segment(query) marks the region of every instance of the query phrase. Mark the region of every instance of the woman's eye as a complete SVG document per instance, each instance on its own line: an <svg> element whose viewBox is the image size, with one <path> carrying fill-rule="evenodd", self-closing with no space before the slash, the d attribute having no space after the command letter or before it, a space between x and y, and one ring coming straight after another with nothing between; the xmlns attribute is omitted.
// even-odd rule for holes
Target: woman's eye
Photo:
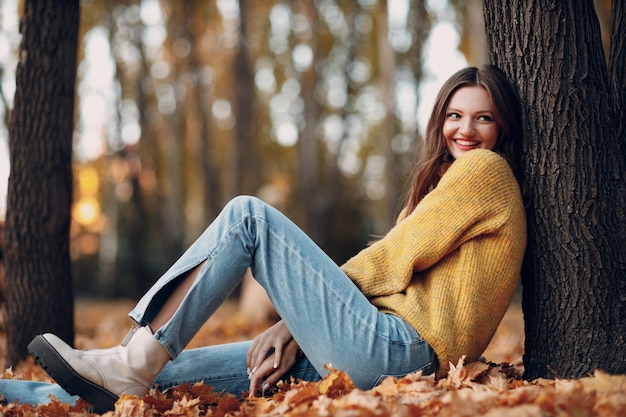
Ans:
<svg viewBox="0 0 626 417"><path fill-rule="evenodd" d="M452 112L450 114L449 112L447 116L448 118L452 118L457 119L462 117L457 113L453 112Z"/></svg>
<svg viewBox="0 0 626 417"><path fill-rule="evenodd" d="M489 122L493 120L491 117L491 116L486 115L482 115L478 117L479 122L480 121L485 121Z"/></svg>

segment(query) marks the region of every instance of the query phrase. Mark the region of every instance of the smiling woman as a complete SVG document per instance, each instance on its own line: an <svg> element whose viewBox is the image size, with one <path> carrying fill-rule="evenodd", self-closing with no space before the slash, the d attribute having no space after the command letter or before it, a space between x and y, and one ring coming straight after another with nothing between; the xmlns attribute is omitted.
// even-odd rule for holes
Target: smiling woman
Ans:
<svg viewBox="0 0 626 417"><path fill-rule="evenodd" d="M451 156L455 159L468 151L475 149L493 149L497 142L499 131L498 125L495 121L492 100L486 89L479 86L474 87L465 87L456 91L450 101L443 126L443 134L445 138L446 147Z"/></svg>
<svg viewBox="0 0 626 417"><path fill-rule="evenodd" d="M423 157L431 164L417 163L415 173L417 179L396 225L386 235L339 266L282 213L257 198L246 196L235 197L173 266L148 291L129 315L137 325L119 346L108 349L74 350L53 334L38 335L28 347L33 356L64 389L89 401L97 412L109 411L122 393L143 396L154 383L163 389L185 382L200 381L236 395L262 393L282 379L318 380L328 372L327 364L347 372L355 386L368 390L386 378L419 371L445 376L449 365L463 358L476 361L490 342L517 286L526 240L526 227L523 201L511 162L517 157L508 150L519 148L521 135L517 96L498 68L488 66L459 70L444 85L437 98L429 123ZM281 320L249 342L183 349L241 281L247 269L267 293Z"/></svg>
<svg viewBox="0 0 626 417"><path fill-rule="evenodd" d="M498 68L490 65L479 67L470 67L456 72L443 84L436 98L427 126L424 148L418 157L413 178L413 185L406 211L411 212L427 193L436 187L441 176L442 168L458 156L469 150L480 147L494 151L506 160L520 183L521 174L518 160L521 154L522 133L521 110L517 93ZM492 144L494 130L496 135L496 142Z"/></svg>

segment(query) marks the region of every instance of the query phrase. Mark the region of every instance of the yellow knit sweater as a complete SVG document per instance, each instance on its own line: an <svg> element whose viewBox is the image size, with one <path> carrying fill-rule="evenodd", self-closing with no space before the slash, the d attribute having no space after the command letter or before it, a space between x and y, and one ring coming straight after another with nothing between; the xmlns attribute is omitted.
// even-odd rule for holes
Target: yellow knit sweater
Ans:
<svg viewBox="0 0 626 417"><path fill-rule="evenodd" d="M397 315L412 325L434 350L439 360L438 377L445 377L450 363L455 363L465 354L469 362L478 359L490 341L509 304L518 282L526 244L526 217L519 186L507 162L500 155L488 150L474 150L463 155L450 165L435 189L426 195L410 215L399 222L387 235L346 262L342 267L344 271L379 310Z"/></svg>

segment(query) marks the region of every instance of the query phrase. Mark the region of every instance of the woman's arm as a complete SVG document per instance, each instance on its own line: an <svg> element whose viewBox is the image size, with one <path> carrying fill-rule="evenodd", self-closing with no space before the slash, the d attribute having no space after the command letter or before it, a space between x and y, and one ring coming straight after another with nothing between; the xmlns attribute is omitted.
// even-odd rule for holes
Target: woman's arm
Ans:
<svg viewBox="0 0 626 417"><path fill-rule="evenodd" d="M367 296L386 295L401 292L409 285L414 273L427 269L452 252L465 242L483 234L495 233L511 216L513 206L521 204L521 195L518 184L507 162L494 152L486 150L474 150L457 159L443 176L436 188L423 198L414 211L394 227L384 238L365 249L341 267Z"/></svg>

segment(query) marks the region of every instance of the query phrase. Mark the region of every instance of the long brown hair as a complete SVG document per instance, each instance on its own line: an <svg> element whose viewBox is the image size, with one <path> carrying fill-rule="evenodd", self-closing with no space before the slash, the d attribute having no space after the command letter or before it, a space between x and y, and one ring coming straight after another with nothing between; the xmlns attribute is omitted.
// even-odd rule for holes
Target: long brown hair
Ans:
<svg viewBox="0 0 626 417"><path fill-rule="evenodd" d="M520 182L518 159L521 154L522 137L521 108L517 93L501 71L491 64L479 67L469 67L458 71L454 74L444 83L437 96L427 126L424 144L418 151L415 166L411 189L406 205L405 215L410 214L425 195L436 186L439 180L441 167L450 157L447 151L442 129L450 99L456 91L463 87L480 86L486 89L491 99L494 110L494 117L499 127L499 135L493 151L504 157L508 162Z"/></svg>

